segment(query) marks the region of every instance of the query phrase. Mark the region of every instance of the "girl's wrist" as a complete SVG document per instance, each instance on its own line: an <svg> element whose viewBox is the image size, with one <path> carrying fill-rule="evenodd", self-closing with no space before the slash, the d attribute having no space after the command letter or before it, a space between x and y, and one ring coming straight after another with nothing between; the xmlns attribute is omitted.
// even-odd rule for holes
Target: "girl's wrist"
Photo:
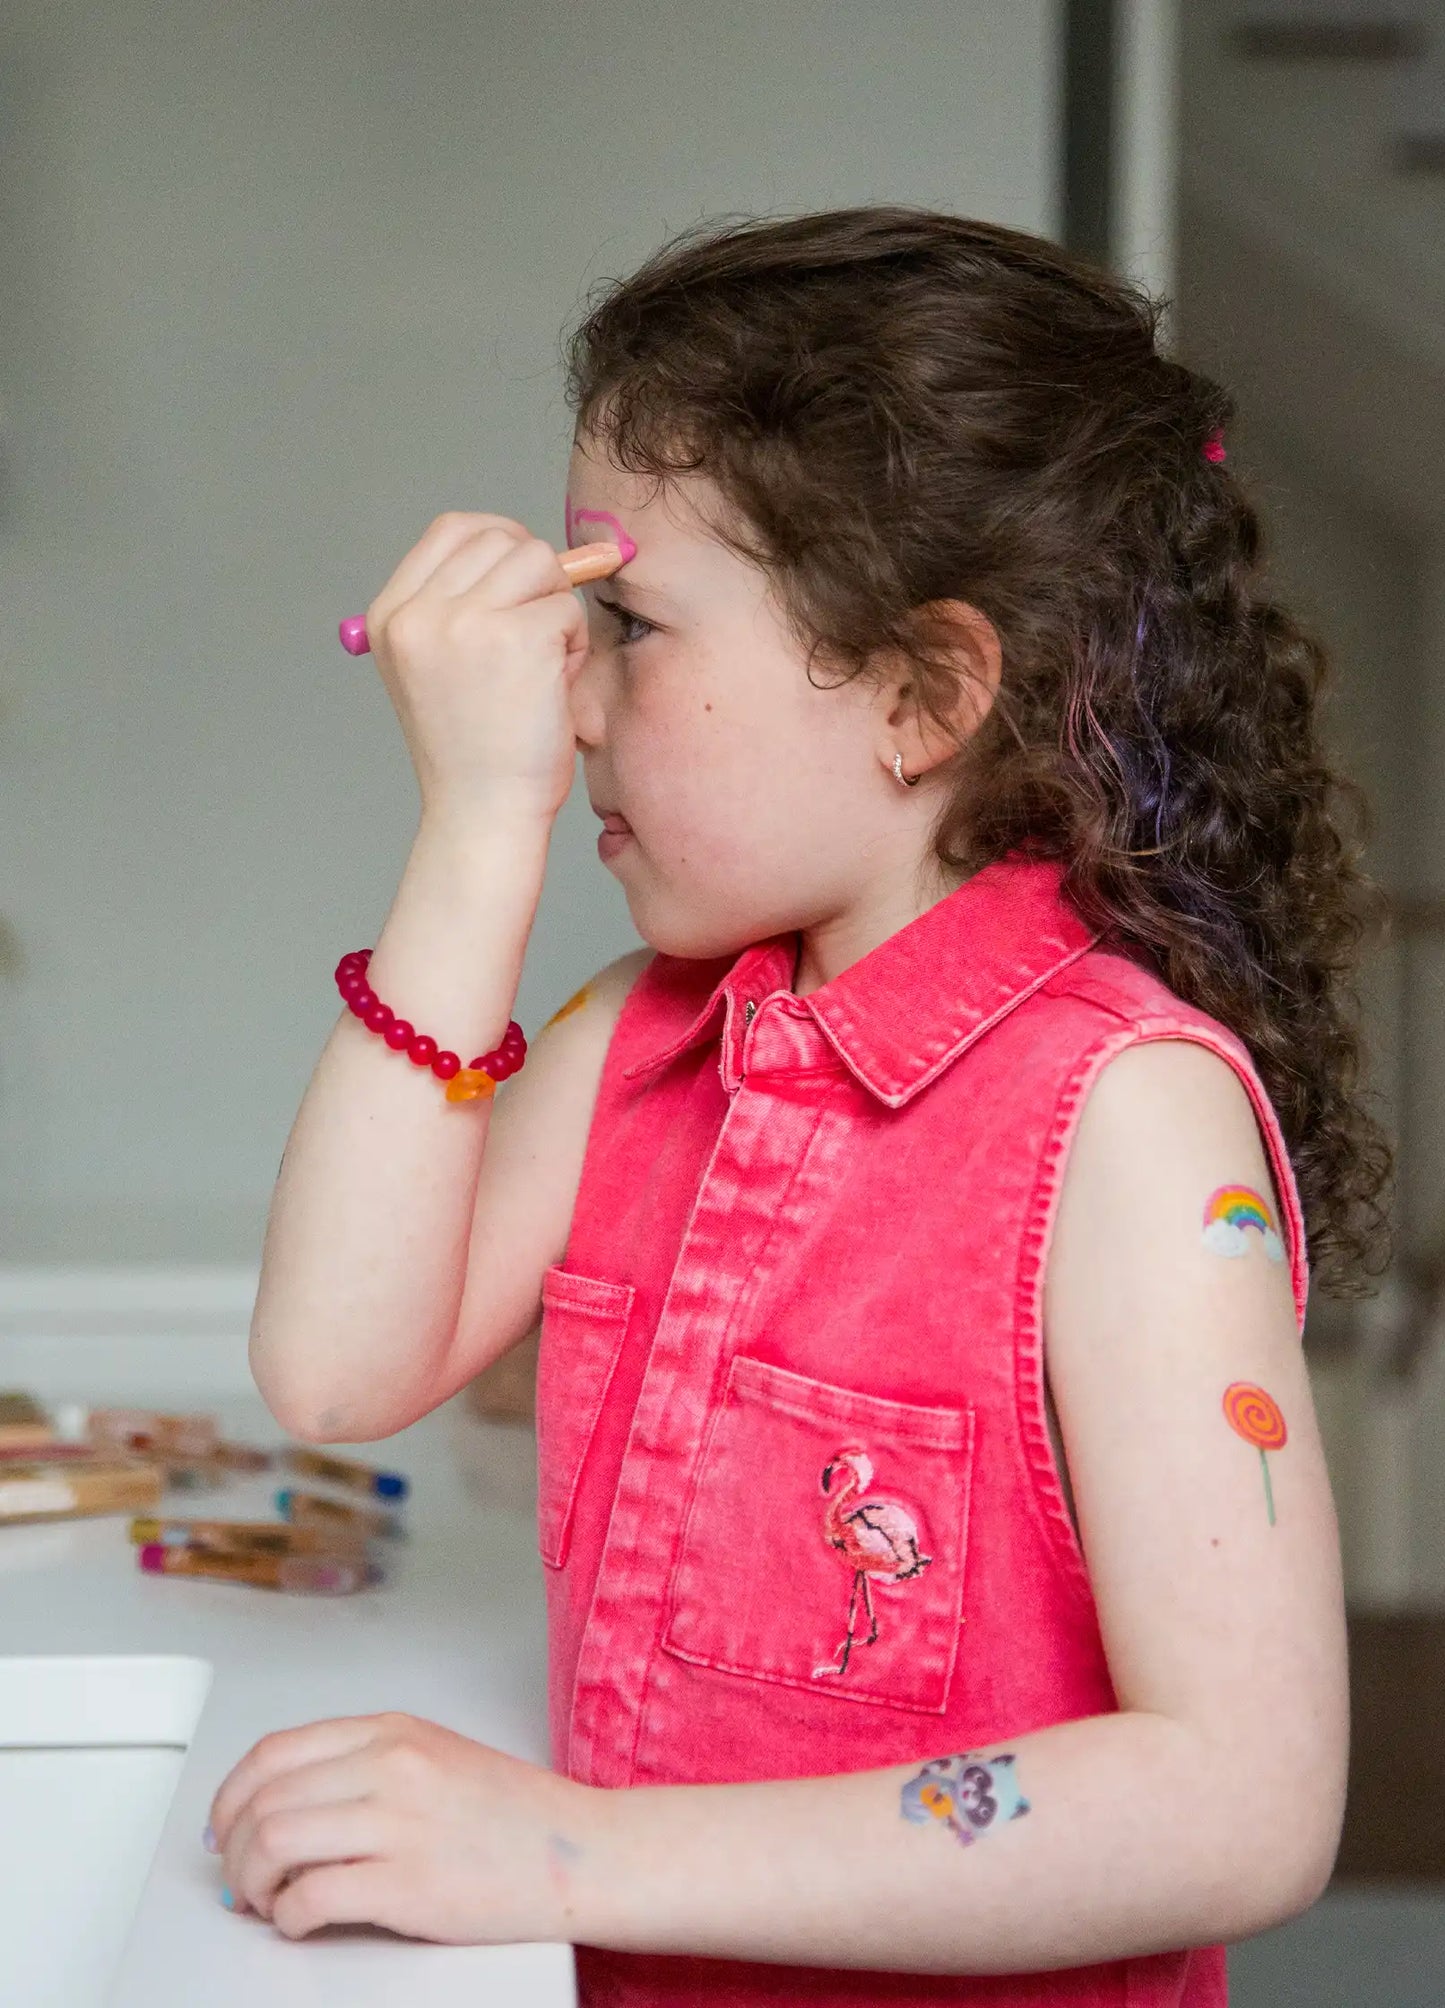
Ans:
<svg viewBox="0 0 1445 2008"><path fill-rule="evenodd" d="M549 1870L559 1905L559 1936L569 1942L607 1946L615 1943L621 1916L620 1898L625 1856L620 1846L622 1825L635 1793L628 1788L593 1787L571 1780L561 1780L568 1790L561 1817L546 1839Z"/></svg>
<svg viewBox="0 0 1445 2008"><path fill-rule="evenodd" d="M411 883L425 886L428 905L449 913L461 935L490 937L500 924L505 932L509 923L531 925L545 877L552 826L518 807L480 814L473 808L428 805L423 811L413 838L405 876Z"/></svg>
<svg viewBox="0 0 1445 2008"><path fill-rule="evenodd" d="M417 838L439 848L451 847L460 855L488 854L500 848L544 849L548 845L557 816L529 793L495 794L482 799L423 798Z"/></svg>

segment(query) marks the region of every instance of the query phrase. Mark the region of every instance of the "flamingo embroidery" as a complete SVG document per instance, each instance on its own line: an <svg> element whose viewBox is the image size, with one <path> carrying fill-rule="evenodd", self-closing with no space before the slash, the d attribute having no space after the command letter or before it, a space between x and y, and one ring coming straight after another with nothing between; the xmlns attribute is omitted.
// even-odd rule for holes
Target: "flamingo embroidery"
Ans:
<svg viewBox="0 0 1445 2008"><path fill-rule="evenodd" d="M813 1668L813 1678L845 1673L855 1638L855 1618L860 1590L871 1626L863 1645L877 1641L878 1625L869 1578L899 1583L920 1574L933 1558L920 1552L917 1524L909 1513L894 1501L875 1499L847 1508L844 1503L865 1491L873 1480L874 1468L862 1445L855 1442L842 1446L823 1468L821 1487L829 1502L824 1515L824 1537L839 1550L854 1571L844 1640L837 1650L842 1655L840 1664L824 1663ZM847 1474L835 1493L831 1490L834 1474L841 1466Z"/></svg>

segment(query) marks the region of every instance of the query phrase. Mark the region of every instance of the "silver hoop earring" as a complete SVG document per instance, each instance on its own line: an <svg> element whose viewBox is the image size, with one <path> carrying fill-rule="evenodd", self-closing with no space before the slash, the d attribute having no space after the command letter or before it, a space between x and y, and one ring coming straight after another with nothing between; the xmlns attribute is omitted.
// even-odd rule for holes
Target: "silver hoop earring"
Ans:
<svg viewBox="0 0 1445 2008"><path fill-rule="evenodd" d="M893 764L893 772L896 779L905 786L916 786L921 777L917 776L911 778L903 776L902 769L902 757L901 752L895 752Z"/></svg>

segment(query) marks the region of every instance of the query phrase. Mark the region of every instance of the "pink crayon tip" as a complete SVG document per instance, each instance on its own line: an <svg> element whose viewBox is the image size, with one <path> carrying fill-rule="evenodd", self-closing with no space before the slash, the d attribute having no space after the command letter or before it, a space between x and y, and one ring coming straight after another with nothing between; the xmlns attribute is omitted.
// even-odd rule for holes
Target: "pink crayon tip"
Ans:
<svg viewBox="0 0 1445 2008"><path fill-rule="evenodd" d="M143 1544L138 1551L139 1568L151 1572L164 1572L166 1548L162 1543Z"/></svg>
<svg viewBox="0 0 1445 2008"><path fill-rule="evenodd" d="M343 618L339 625L339 637L342 647L353 656L361 656L371 651L364 615Z"/></svg>
<svg viewBox="0 0 1445 2008"><path fill-rule="evenodd" d="M622 554L622 563L630 562L636 555L638 547L612 511L577 509L571 506L570 497L565 500L565 525L569 545L577 529L584 522L597 522L607 525Z"/></svg>

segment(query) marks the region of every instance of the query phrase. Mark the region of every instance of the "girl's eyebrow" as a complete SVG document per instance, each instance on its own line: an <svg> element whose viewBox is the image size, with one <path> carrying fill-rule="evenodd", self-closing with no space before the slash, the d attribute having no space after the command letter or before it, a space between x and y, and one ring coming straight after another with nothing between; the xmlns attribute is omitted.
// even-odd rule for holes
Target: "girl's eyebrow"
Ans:
<svg viewBox="0 0 1445 2008"><path fill-rule="evenodd" d="M635 595L664 608L670 607L672 603L664 593L634 578L629 571L626 577L616 574L596 583L593 589L598 600L610 600L620 604Z"/></svg>

